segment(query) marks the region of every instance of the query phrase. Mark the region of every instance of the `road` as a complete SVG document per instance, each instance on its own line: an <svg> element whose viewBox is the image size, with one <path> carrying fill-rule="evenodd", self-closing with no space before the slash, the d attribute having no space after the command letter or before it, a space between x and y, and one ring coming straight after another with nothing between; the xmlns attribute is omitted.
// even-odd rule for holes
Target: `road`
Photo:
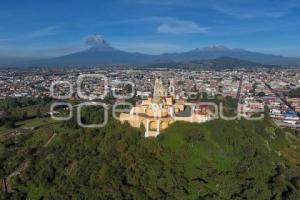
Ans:
<svg viewBox="0 0 300 200"><path fill-rule="evenodd" d="M300 130L300 124L294 124L296 125L291 124L276 120L273 120L276 125L283 128L290 128L298 130Z"/></svg>
<svg viewBox="0 0 300 200"><path fill-rule="evenodd" d="M288 123L278 120L273 120L277 125L278 126L284 128L290 128L298 130L300 130L300 124L295 124L295 125ZM279 95L279 94L275 92L273 88L268 84L265 82L264 82L267 88L269 88L270 91L277 97L287 106L292 110L295 112L294 108L284 99L285 98ZM296 112L298 115L298 116L300 115Z"/></svg>
<svg viewBox="0 0 300 200"><path fill-rule="evenodd" d="M243 80L243 73L240 78L238 89L236 97L237 101L237 103L236 112L240 112L240 110L239 106L241 93Z"/></svg>
<svg viewBox="0 0 300 200"><path fill-rule="evenodd" d="M268 84L265 82L264 82L266 87L269 88L270 91L277 97L287 106L292 110L295 112L294 107L293 107L286 101L284 97L280 96L280 94L276 93L272 87Z"/></svg>
<svg viewBox="0 0 300 200"><path fill-rule="evenodd" d="M236 98L239 104L240 99L240 96L242 87L243 77L243 73L240 78L239 86L238 89L237 93Z"/></svg>

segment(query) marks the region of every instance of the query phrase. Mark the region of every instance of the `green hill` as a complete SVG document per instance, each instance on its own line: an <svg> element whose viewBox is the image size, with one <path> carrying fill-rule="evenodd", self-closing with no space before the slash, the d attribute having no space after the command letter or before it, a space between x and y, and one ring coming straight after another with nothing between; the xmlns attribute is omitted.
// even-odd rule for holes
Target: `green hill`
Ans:
<svg viewBox="0 0 300 200"><path fill-rule="evenodd" d="M300 141L293 131L276 128L269 120L257 121L228 121L218 120L203 124L175 123L168 128L156 139L147 139L143 137L143 130L131 128L128 124L121 125L116 120L110 120L108 125L102 129L73 129L57 124L36 130L32 136L24 138L17 143L10 143L6 141L2 143L6 149L6 154L13 153L9 158L3 159L3 146L0 158L2 167L7 175L11 173L17 165L23 162L28 162L28 166L20 175L13 178L12 184L17 192L12 194L9 198L54 199L190 199L300 199ZM54 131L57 135L46 149L43 145L51 136Z"/></svg>

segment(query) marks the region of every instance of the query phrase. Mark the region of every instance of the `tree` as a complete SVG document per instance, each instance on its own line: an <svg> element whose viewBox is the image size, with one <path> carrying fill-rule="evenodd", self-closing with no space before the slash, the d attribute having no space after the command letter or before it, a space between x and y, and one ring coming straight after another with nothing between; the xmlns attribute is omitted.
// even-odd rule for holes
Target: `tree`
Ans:
<svg viewBox="0 0 300 200"><path fill-rule="evenodd" d="M41 118L42 116L41 108L39 106L36 110L36 117Z"/></svg>
<svg viewBox="0 0 300 200"><path fill-rule="evenodd" d="M288 97L293 98L300 98L300 87L296 89L294 89L288 92Z"/></svg>
<svg viewBox="0 0 300 200"><path fill-rule="evenodd" d="M10 120L5 123L5 127L9 129L12 129L16 127L14 121Z"/></svg>
<svg viewBox="0 0 300 200"><path fill-rule="evenodd" d="M260 92L256 95L259 97L264 97L265 95L265 93L264 92Z"/></svg>

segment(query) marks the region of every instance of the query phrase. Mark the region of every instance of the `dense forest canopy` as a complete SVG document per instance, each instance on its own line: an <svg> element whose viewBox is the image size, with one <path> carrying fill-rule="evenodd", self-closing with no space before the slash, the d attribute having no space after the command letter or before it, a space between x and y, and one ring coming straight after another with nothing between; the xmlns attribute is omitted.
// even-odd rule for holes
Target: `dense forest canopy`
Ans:
<svg viewBox="0 0 300 200"><path fill-rule="evenodd" d="M144 129L131 128L128 123L123 124L109 116L109 123L102 129L85 129L77 127L75 121L61 122L39 127L33 134L9 138L0 137L0 176L4 177L18 170L22 172L9 181L16 192L8 194L0 193L0 199L126 199L254 199L300 199L300 140L294 131L280 129L267 119L258 121L237 120L233 121L215 120L204 124L177 122L172 125L156 138L143 138ZM99 110L89 108L82 113L83 121L94 123L94 117ZM224 100L230 105L236 105L232 99L228 98ZM44 146L55 133L56 135L49 145Z"/></svg>

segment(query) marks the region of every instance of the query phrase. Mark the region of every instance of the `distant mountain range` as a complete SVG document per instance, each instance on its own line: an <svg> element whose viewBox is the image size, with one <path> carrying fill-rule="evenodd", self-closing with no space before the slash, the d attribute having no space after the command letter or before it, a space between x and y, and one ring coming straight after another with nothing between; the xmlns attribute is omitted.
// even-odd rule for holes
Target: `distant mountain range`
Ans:
<svg viewBox="0 0 300 200"><path fill-rule="evenodd" d="M116 49L112 47L104 40L101 43L83 51L59 57L47 59L43 59L23 62L22 65L33 66L83 66L115 64L125 64L146 65L156 63L184 62L188 62L196 60L203 60L216 59L222 57L227 57L270 65L300 65L300 58L285 57L281 56L248 51L243 49L231 49L221 45L214 45L199 49L199 48L190 51L179 53L168 53L157 55L151 55L140 53L132 53Z"/></svg>
<svg viewBox="0 0 300 200"><path fill-rule="evenodd" d="M275 65L263 64L245 60L238 59L230 57L218 57L220 58L212 59L199 60L180 62L172 62L156 63L147 65L147 68L165 68L186 69L202 69L213 70L232 69L242 69L240 68L247 69L268 68L276 68L280 67L279 65Z"/></svg>

